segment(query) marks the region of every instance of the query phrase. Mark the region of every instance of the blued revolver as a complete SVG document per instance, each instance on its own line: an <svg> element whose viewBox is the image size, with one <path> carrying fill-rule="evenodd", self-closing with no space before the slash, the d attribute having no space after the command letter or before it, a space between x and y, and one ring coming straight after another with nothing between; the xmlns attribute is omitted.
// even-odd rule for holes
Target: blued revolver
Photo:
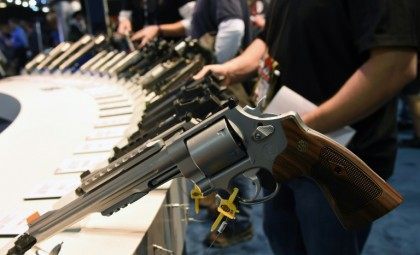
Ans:
<svg viewBox="0 0 420 255"><path fill-rule="evenodd" d="M177 125L126 154L106 167L82 174L81 184L76 191L78 198L59 209L46 213L33 223L25 233L17 238L8 254L23 254L37 242L45 239L93 212L100 212L104 215L110 215L146 195L149 191L174 178L183 177L192 180L204 196L214 191L224 190L230 192L235 189L229 185L232 179L242 174L254 182L258 192L261 185L271 190L272 194L259 199L237 198L238 202L251 203L260 202L272 197L279 188L279 183L293 178L304 177L312 178L320 186L334 211L345 228L352 228L374 220L389 212L402 202L401 195L376 174L361 160L348 150L330 139L305 126L297 114L292 112L278 116L262 114L258 108L241 108L233 102L228 102L226 107L196 125Z"/></svg>

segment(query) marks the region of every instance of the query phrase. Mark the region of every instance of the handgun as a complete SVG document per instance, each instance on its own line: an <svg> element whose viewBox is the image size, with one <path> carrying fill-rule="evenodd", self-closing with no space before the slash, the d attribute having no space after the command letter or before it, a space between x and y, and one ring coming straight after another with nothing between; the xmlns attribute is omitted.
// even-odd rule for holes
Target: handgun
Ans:
<svg viewBox="0 0 420 255"><path fill-rule="evenodd" d="M25 64L24 69L25 73L31 73L37 65L41 63L47 56L48 55L42 52L40 53L27 63Z"/></svg>
<svg viewBox="0 0 420 255"><path fill-rule="evenodd" d="M203 79L194 81L189 80L182 84L180 84L181 86L175 89L167 91L165 94L161 94L152 101L146 103L146 108L143 115L145 117L149 115L153 116L163 111L171 105L175 100L180 99L184 101L194 98L202 96L206 94L210 94L214 95L219 98L227 100L231 96L226 89L215 82L211 76L208 76Z"/></svg>
<svg viewBox="0 0 420 255"><path fill-rule="evenodd" d="M190 59L186 59L185 63L186 65L177 72L163 80L158 83L156 89L158 94L162 94L177 89L187 82L191 80L192 76L198 72L206 64L204 59L201 55L197 55Z"/></svg>
<svg viewBox="0 0 420 255"><path fill-rule="evenodd" d="M108 52L107 50L102 50L96 54L90 59L83 64L79 69L78 71L83 74L84 73L93 65L100 59L104 57Z"/></svg>
<svg viewBox="0 0 420 255"><path fill-rule="evenodd" d="M112 67L108 70L108 74L112 77L113 76L115 76L132 66L139 62L142 58L143 57L141 51L135 50L134 50L125 57L118 63L114 66Z"/></svg>
<svg viewBox="0 0 420 255"><path fill-rule="evenodd" d="M205 90L201 95L199 94L196 96L184 96L176 99L169 104L166 108L159 111L154 111L146 113L142 116L141 127L147 129L147 127L152 128L158 123L162 121L175 114L178 115L184 115L189 112L192 113L194 118L204 118L215 109L216 109L220 106L223 99L221 99L209 92Z"/></svg>
<svg viewBox="0 0 420 255"><path fill-rule="evenodd" d="M67 51L72 45L72 43L66 42L62 42L50 51L47 55L35 68L36 71L39 72L43 71L50 63Z"/></svg>
<svg viewBox="0 0 420 255"><path fill-rule="evenodd" d="M106 73L112 66L116 64L124 58L127 54L126 52L122 51L121 51L110 59L100 67L99 68L97 71L101 74L106 74Z"/></svg>
<svg viewBox="0 0 420 255"><path fill-rule="evenodd" d="M86 71L92 73L90 74L94 74L97 73L98 69L105 64L111 59L117 55L118 53L118 51L116 50L112 50L108 52L103 56L96 61L98 62L96 62L89 67L88 67Z"/></svg>
<svg viewBox="0 0 420 255"><path fill-rule="evenodd" d="M168 111L163 112L155 117L150 118L146 116L142 117L142 121L138 125L138 129L130 135L130 137L113 148L115 154L109 159L112 161L120 157L124 154L147 141L149 138L154 137L162 133L171 127L176 125L185 121L187 122L192 118L200 120L204 119L208 115L216 112L223 108L223 106L226 101L223 97L219 98L215 95L205 91L201 96L191 97L180 97L172 102L172 107L167 107Z"/></svg>
<svg viewBox="0 0 420 255"><path fill-rule="evenodd" d="M55 71L55 69L59 67L59 65L66 61L69 58L74 54L81 48L90 43L93 39L93 37L89 35L85 35L76 42L72 43L70 47L64 52L55 59L49 64L45 67L51 72L51 71Z"/></svg>
<svg viewBox="0 0 420 255"><path fill-rule="evenodd" d="M123 70L116 75L120 79L128 79L126 80L136 79L136 77L140 77L151 69L160 62L165 61L170 53L168 51L171 46L165 41L155 41L146 47L141 48L141 56L140 60L133 65L128 67L127 69Z"/></svg>
<svg viewBox="0 0 420 255"><path fill-rule="evenodd" d="M224 108L188 129L184 128L181 124L173 127L164 133L139 146L107 166L81 175L81 184L76 190L77 198L59 209L48 212L41 216L31 224L26 232L18 237L7 254L12 255L23 254L36 243L45 239L93 212L99 212L109 216L146 195L150 191L173 178L184 177L192 181L204 196L214 191L238 192L232 185L232 179L242 174L255 184L256 192L260 192L262 187L268 190L269 194L261 198L256 195L250 198L236 197L235 201L243 203L254 203L263 202L273 197L282 182L299 177L312 178L321 188L336 215L345 228L352 228L368 223L389 212L402 202L402 196L381 178L359 158L343 146L306 126L295 112L278 115L263 114L259 108L239 107L230 99Z"/></svg>
<svg viewBox="0 0 420 255"><path fill-rule="evenodd" d="M58 66L58 70L62 72L74 65L80 60L84 57L88 57L85 55L89 55L90 52L95 51L95 50L100 51L101 46L103 46L106 42L106 37L103 35L98 35L83 46L73 54L61 64ZM77 69L80 65L77 66L72 69Z"/></svg>

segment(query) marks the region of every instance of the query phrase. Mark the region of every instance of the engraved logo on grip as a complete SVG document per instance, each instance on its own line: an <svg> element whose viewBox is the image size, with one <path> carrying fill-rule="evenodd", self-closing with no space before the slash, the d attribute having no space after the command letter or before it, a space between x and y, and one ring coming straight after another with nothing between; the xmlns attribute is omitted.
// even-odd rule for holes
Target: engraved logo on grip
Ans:
<svg viewBox="0 0 420 255"><path fill-rule="evenodd" d="M300 139L297 143L297 149L299 152L306 153L308 150L308 145L307 141Z"/></svg>

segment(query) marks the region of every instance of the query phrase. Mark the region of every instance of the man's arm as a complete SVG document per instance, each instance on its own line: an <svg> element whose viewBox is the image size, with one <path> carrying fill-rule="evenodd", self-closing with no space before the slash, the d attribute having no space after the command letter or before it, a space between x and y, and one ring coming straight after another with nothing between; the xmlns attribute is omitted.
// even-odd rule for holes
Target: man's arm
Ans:
<svg viewBox="0 0 420 255"><path fill-rule="evenodd" d="M134 41L140 41L140 47L142 47L157 36L174 37L180 37L187 36L189 33L193 11L195 7L195 1L191 1L181 6L178 10L183 19L179 21L173 23L157 25L148 26L138 31L130 38Z"/></svg>
<svg viewBox="0 0 420 255"><path fill-rule="evenodd" d="M225 79L225 83L226 85L244 80L255 72L258 68L259 61L264 55L267 49L267 46L263 40L259 39L255 39L246 49L241 55L223 64L212 65L208 65L204 67L201 71L194 76L194 79L199 79L205 76L206 73L211 72L219 76L223 76Z"/></svg>
<svg viewBox="0 0 420 255"><path fill-rule="evenodd" d="M155 25L148 26L138 31L133 35L131 39L134 41L141 41L140 46L141 48L151 40L159 35L169 37L177 37L186 36L186 31L185 22L186 21L182 20L177 22L169 24Z"/></svg>
<svg viewBox="0 0 420 255"><path fill-rule="evenodd" d="M310 127L320 132L324 133L336 130L342 127L353 123L371 114L394 96L410 81L416 77L417 69L417 53L413 50L390 48L379 48L371 51L371 56L349 79L334 96L322 104L315 110L310 112L302 117L305 123Z"/></svg>

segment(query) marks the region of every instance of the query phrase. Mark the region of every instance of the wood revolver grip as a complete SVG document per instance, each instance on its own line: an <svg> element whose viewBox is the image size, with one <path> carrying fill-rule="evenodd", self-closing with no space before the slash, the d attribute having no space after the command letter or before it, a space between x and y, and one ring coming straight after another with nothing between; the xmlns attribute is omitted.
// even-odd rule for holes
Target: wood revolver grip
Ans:
<svg viewBox="0 0 420 255"><path fill-rule="evenodd" d="M392 187L388 184L360 159L349 150L331 139L307 127L296 113L288 113L281 116L282 125L287 139L287 148L276 158L273 168L273 174L277 182L286 181L296 177L305 176L313 179L320 187L343 226L347 229L360 227L384 215L399 205L403 200L402 196Z"/></svg>

